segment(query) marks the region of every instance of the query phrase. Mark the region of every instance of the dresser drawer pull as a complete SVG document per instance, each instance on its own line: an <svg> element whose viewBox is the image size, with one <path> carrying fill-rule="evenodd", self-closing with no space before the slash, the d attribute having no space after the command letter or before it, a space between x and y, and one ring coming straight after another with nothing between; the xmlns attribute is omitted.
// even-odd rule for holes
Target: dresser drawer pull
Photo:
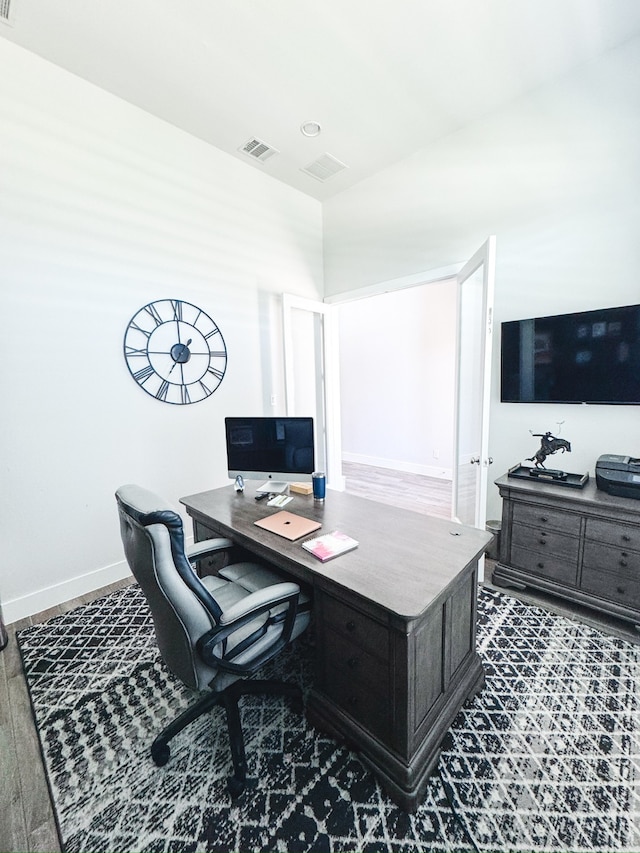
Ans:
<svg viewBox="0 0 640 853"><path fill-rule="evenodd" d="M351 620L346 623L346 629L351 632L355 631L356 626L355 622Z"/></svg>
<svg viewBox="0 0 640 853"><path fill-rule="evenodd" d="M359 665L359 660L357 657L353 657L348 659L347 664L350 669L354 669L358 667Z"/></svg>
<svg viewBox="0 0 640 853"><path fill-rule="evenodd" d="M628 565L628 561L623 559L622 558L619 562L619 565L622 567L627 567Z"/></svg>
<svg viewBox="0 0 640 853"><path fill-rule="evenodd" d="M543 569L544 567L544 563L542 562L538 562L537 564L537 568L539 569Z"/></svg>
<svg viewBox="0 0 640 853"><path fill-rule="evenodd" d="M623 534L621 538L623 539L621 540L625 542L629 542L631 541L631 537L627 534Z"/></svg>
<svg viewBox="0 0 640 853"><path fill-rule="evenodd" d="M624 594L625 592L625 588L623 587L618 586L617 588L616 586L616 590L618 594Z"/></svg>
<svg viewBox="0 0 640 853"><path fill-rule="evenodd" d="M547 541L543 538L539 539L539 545L545 545L546 547Z"/></svg>

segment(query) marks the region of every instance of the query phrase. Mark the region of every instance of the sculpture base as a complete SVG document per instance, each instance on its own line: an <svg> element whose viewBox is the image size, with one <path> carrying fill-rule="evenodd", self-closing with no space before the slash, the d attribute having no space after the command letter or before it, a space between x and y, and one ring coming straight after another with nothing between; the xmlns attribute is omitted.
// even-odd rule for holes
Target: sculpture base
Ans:
<svg viewBox="0 0 640 853"><path fill-rule="evenodd" d="M529 467L521 465L517 465L508 470L508 476L521 479L525 479L530 481L534 480L555 485L567 486L573 488L583 488L589 478L589 474L575 474L561 471L557 469L546 469Z"/></svg>

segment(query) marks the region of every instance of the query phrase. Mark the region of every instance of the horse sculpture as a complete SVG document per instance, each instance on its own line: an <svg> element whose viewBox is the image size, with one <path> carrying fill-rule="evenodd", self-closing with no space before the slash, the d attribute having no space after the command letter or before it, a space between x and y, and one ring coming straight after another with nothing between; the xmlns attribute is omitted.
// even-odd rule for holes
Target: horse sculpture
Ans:
<svg viewBox="0 0 640 853"><path fill-rule="evenodd" d="M553 436L548 430L545 434L531 434L541 438L541 446L534 456L527 458L527 461L534 461L536 467L545 468L544 463L548 456L553 454L560 450L564 453L566 451L571 452L571 446L570 442L564 439Z"/></svg>

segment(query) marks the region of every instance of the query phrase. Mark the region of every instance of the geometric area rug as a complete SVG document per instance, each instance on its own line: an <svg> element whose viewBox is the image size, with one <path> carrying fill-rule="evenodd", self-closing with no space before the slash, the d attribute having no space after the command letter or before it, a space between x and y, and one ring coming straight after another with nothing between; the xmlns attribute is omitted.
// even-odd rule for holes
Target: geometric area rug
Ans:
<svg viewBox="0 0 640 853"><path fill-rule="evenodd" d="M280 698L246 697L240 702L250 775L257 783L233 803L225 790L230 758L223 710L215 709L172 740L170 761L160 769L150 760L149 745L161 728L193 700L193 695L168 673L157 652L148 606L136 584L42 624L23 629L18 638L62 845L66 853L134 853L138 851L279 851L415 853L419 851L640 851L640 646L484 587L478 591L478 651L485 667L486 687L463 706L445 740L438 767L415 814L405 814L389 800L357 755L314 729ZM313 639L310 632L270 665L268 674L298 681L306 691L313 676Z"/></svg>

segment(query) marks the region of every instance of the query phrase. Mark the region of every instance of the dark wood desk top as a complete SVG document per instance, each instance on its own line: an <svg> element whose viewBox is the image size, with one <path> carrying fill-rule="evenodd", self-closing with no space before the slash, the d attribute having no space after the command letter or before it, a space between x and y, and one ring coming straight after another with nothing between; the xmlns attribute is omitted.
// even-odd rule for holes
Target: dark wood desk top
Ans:
<svg viewBox="0 0 640 853"><path fill-rule="evenodd" d="M258 528L253 522L280 510L254 500L256 483L247 483L245 493L237 493L233 485L181 498L191 516L268 560L301 578L324 577L405 620L417 619L425 610L485 548L492 536L485 531L328 489L325 504L316 504L311 496L295 495L285 510L322 522L322 529L294 542ZM301 548L301 541L338 529L359 541L359 548L323 563Z"/></svg>

